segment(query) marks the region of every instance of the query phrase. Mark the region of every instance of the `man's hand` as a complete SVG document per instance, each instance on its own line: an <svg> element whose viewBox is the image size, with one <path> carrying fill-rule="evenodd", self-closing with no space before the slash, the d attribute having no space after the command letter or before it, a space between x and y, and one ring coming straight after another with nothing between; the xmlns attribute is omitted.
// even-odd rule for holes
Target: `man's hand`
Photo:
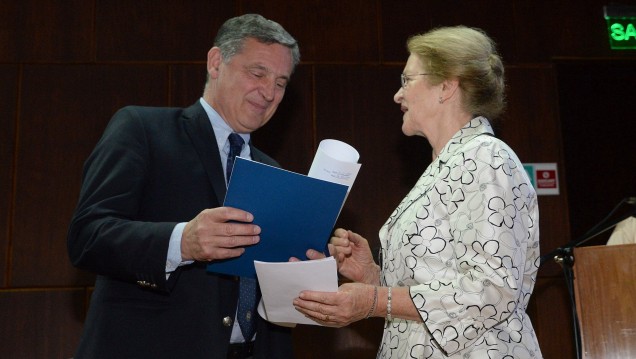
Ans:
<svg viewBox="0 0 636 359"><path fill-rule="evenodd" d="M182 260L210 261L238 257L245 251L243 247L258 243L260 239L259 235L261 230L259 226L252 224L253 214L239 209L228 207L219 207L211 209L206 209L201 212L185 226L182 237L181 246Z"/></svg>

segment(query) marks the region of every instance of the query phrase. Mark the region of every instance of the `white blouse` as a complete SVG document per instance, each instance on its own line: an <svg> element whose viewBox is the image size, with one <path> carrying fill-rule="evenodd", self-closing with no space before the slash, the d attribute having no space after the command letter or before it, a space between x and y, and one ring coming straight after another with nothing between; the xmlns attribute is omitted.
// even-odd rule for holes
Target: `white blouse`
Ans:
<svg viewBox="0 0 636 359"><path fill-rule="evenodd" d="M384 286L409 286L411 297L424 323L396 318L386 323L378 358L542 358L541 352L531 323L525 311L535 283L539 261L539 231L537 195L519 159L505 143L493 136L493 131L487 119L478 116L456 133L426 170L380 230L382 281Z"/></svg>

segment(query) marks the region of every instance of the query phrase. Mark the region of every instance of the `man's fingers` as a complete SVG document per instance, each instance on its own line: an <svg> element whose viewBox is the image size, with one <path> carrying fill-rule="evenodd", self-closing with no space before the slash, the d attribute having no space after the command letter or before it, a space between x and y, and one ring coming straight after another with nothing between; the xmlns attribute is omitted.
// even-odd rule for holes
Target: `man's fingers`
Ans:
<svg viewBox="0 0 636 359"><path fill-rule="evenodd" d="M230 236L228 237L219 237L220 242L217 246L224 248L231 248L248 246L256 244L260 241L260 236Z"/></svg>
<svg viewBox="0 0 636 359"><path fill-rule="evenodd" d="M252 214L246 211L231 207L219 207L217 208L207 209L203 211L206 217L211 221L219 223L231 221L236 221L246 223L251 223L254 219Z"/></svg>
<svg viewBox="0 0 636 359"><path fill-rule="evenodd" d="M326 257L324 253L318 251L313 249L309 249L306 251L306 255L308 259L312 260L325 258Z"/></svg>
<svg viewBox="0 0 636 359"><path fill-rule="evenodd" d="M224 237L228 237L226 238L244 236L249 237L258 236L262 230L258 225L246 223L230 222L208 222L209 218L197 221L197 227L191 229L198 236L203 238Z"/></svg>

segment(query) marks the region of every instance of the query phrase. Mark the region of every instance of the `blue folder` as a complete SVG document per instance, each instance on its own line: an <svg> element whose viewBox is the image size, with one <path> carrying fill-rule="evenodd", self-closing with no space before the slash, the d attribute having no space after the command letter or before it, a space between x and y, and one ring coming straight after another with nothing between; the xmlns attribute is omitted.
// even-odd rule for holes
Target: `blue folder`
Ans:
<svg viewBox="0 0 636 359"><path fill-rule="evenodd" d="M324 250L328 241L347 194L347 186L314 178L242 158L236 157L224 204L226 206L242 209L255 215L253 223L261 227L260 242L255 245L246 247L242 256L230 259L211 262L206 269L209 272L249 277L256 277L253 261L276 262L287 262L291 256L306 260L305 253L307 249Z"/></svg>

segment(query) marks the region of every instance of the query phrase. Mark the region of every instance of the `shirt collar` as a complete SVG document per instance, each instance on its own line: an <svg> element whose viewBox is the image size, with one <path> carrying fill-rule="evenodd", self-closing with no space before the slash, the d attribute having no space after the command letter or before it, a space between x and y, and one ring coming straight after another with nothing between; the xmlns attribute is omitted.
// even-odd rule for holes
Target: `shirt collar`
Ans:
<svg viewBox="0 0 636 359"><path fill-rule="evenodd" d="M484 134L493 135L495 134L488 120L484 117L479 116L474 118L470 121L454 135L451 139L443 148L438 157L440 161L445 163L459 149L465 144L477 136Z"/></svg>
<svg viewBox="0 0 636 359"><path fill-rule="evenodd" d="M223 150L226 147L227 139L230 133L234 132L232 129L214 109L202 98L200 98L200 102L209 118L215 134L217 144L220 152L228 152ZM242 137L246 144L250 144L250 134L244 134L240 133L239 135ZM244 148L250 146L244 146Z"/></svg>

